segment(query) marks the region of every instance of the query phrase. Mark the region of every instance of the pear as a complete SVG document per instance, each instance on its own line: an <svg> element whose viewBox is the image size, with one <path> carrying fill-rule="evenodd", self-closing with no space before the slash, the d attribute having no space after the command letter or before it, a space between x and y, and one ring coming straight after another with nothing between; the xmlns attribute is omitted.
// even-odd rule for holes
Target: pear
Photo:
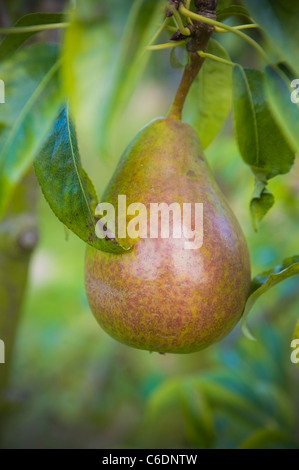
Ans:
<svg viewBox="0 0 299 470"><path fill-rule="evenodd" d="M86 291L90 307L97 321L107 333L117 340L132 347L163 353L189 353L198 351L221 339L230 332L242 316L250 285L250 262L247 243L237 220L216 183L207 163L197 135L191 126L173 118L157 118L143 128L127 148L101 200L110 203L118 210L118 195L126 195L127 205L138 202L144 204L150 213L151 203L177 203L182 207L184 203L203 203L203 244L195 249L186 249L186 237L145 237L134 240L133 248L123 254L101 252L87 245L85 265ZM196 221L193 210L192 228Z"/></svg>

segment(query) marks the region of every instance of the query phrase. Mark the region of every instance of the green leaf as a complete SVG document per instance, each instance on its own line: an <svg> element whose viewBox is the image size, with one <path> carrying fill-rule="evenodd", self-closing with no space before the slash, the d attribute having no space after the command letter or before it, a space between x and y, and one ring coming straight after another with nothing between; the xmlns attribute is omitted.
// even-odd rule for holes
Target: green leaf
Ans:
<svg viewBox="0 0 299 470"><path fill-rule="evenodd" d="M290 82L285 75L273 67L268 66L265 73L266 79L266 91L273 115L290 144L298 154L299 152L299 98L296 91L299 87L299 83L294 83L294 87L290 86Z"/></svg>
<svg viewBox="0 0 299 470"><path fill-rule="evenodd" d="M34 31L35 32L30 32L15 34L9 34L1 41L0 46L0 61L11 56L22 44L38 32ZM24 16L17 21L14 25L15 27L28 26L47 24L59 23L63 21L64 15L61 13L33 13Z"/></svg>
<svg viewBox="0 0 299 470"><path fill-rule="evenodd" d="M243 393L237 390L234 390L217 380L213 380L211 377L207 376L197 380L198 381L200 388L207 398L213 410L217 409L219 410L224 409L232 415L237 416L240 420L242 417L245 421L249 421L256 425L257 424L262 423L265 415L255 403L248 397L243 395Z"/></svg>
<svg viewBox="0 0 299 470"><path fill-rule="evenodd" d="M145 49L154 32L155 26L161 16L160 7L164 2L153 0L138 0L133 3L122 38L120 39L118 52L111 47L102 47L108 42L113 33L103 18L96 18L94 22L86 23L79 17L74 17L64 37L62 74L65 88L67 90L75 120L80 144L83 154L86 152L92 155L103 157L103 150L107 142L114 140L117 127L115 123L122 117L121 112L127 104L145 67L150 55Z"/></svg>
<svg viewBox="0 0 299 470"><path fill-rule="evenodd" d="M172 48L170 52L170 63L173 68L179 69L184 68L186 64L183 64L179 59L177 56L176 51L177 48Z"/></svg>
<svg viewBox="0 0 299 470"><path fill-rule="evenodd" d="M186 433L191 443L202 448L211 448L215 438L215 431L213 417L211 409L204 394L201 391L199 386L194 386L193 380L185 380L181 384L178 392L181 406L185 419Z"/></svg>
<svg viewBox="0 0 299 470"><path fill-rule="evenodd" d="M218 0L217 5L217 13L225 8L229 7L231 4L232 0Z"/></svg>
<svg viewBox="0 0 299 470"><path fill-rule="evenodd" d="M15 186L25 173L39 150L54 121L63 98L59 80L59 65L57 55L57 49L56 45L37 44L28 47L18 52L10 59L0 64L0 75L6 85L5 94L6 102L0 106L0 217L3 213Z"/></svg>
<svg viewBox="0 0 299 470"><path fill-rule="evenodd" d="M299 257L297 254L296 256L285 259L281 265L277 266L273 269L262 273L258 275L252 280L250 294L247 300L242 319L242 329L245 335L251 339L254 339L248 329L247 324L248 315L251 310L253 306L260 296L279 283L291 277L299 274Z"/></svg>
<svg viewBox="0 0 299 470"><path fill-rule="evenodd" d="M50 134L42 150L35 159L34 164L36 175L45 197L54 213L66 227L71 230L84 241L95 248L112 253L120 253L124 251L115 239L101 239L96 236L95 227L97 220L94 215L97 204L97 196L92 183L83 169L82 169L76 137L75 130L69 118L68 111L64 108L56 121L53 132Z"/></svg>
<svg viewBox="0 0 299 470"><path fill-rule="evenodd" d="M251 15L264 31L270 43L279 55L279 60L286 60L299 78L299 62L297 59L299 55L299 30L298 26L299 8L299 2L292 0L243 0L246 6Z"/></svg>
<svg viewBox="0 0 299 470"><path fill-rule="evenodd" d="M217 21L223 21L228 18L232 16L242 16L247 18L251 18L247 10L243 7L239 5L234 5L218 10L217 11Z"/></svg>
<svg viewBox="0 0 299 470"><path fill-rule="evenodd" d="M199 385L198 380L191 377L192 378L174 379L169 379L164 382L154 390L147 403L147 415L148 424L154 424L161 423L161 417L166 417L166 420L171 414L177 421L179 417L180 424L189 442L194 446L202 448L210 448L213 444L215 437L214 421L211 408L205 396L202 392Z"/></svg>
<svg viewBox="0 0 299 470"><path fill-rule="evenodd" d="M122 124L122 114L133 93L136 86L142 75L151 56L151 53L145 49L151 41L158 28L157 24L162 23L164 19L164 15L165 0L135 0L131 9L120 43L120 47L117 55L116 66L114 73L114 78L108 104L107 113L105 120L105 126L103 133L107 140L113 138L114 132L114 126L119 125L119 119Z"/></svg>
<svg viewBox="0 0 299 470"><path fill-rule="evenodd" d="M276 122L271 112L266 94L265 95L264 75L257 70L243 69L239 66L235 66L233 73L233 95L235 128L237 140L240 152L243 159L251 168L256 178L256 183L250 206L254 230L257 230L259 223L265 215L274 204L274 197L266 188L267 180L277 175L287 173L290 169L294 161L294 152Z"/></svg>
<svg viewBox="0 0 299 470"><path fill-rule="evenodd" d="M283 431L279 429L269 428L264 428L256 431L247 439L243 443L240 447L240 449L262 449L267 448L270 446L276 446L280 444L289 444L292 437Z"/></svg>
<svg viewBox="0 0 299 470"><path fill-rule="evenodd" d="M101 140L101 131L105 114L106 101L109 94L109 90L111 78L112 49L103 46L111 34L109 28L103 20L88 24L74 19L65 34L62 49L63 56L62 67L62 77L65 90L68 96L73 116L76 122L76 128L81 149L82 155L87 154L91 155L95 158L100 156L98 139Z"/></svg>
<svg viewBox="0 0 299 470"><path fill-rule="evenodd" d="M257 70L243 69L239 66L235 66L233 74L233 93L235 126L239 148L244 161L258 174L263 173L268 179L280 174L284 174L289 171L294 161L294 152L293 152L273 117L270 110L266 94L264 88L264 75Z"/></svg>
<svg viewBox="0 0 299 470"><path fill-rule="evenodd" d="M262 181L256 178L256 182L255 187L250 203L250 210L252 222L253 227L255 231L258 231L258 228L261 221L267 213L273 206L275 202L275 199L272 193L266 188L266 184Z"/></svg>
<svg viewBox="0 0 299 470"><path fill-rule="evenodd" d="M78 17L79 17L81 21L88 23L88 22L91 23L98 20L100 18L106 13L105 9L106 5L103 5L103 2L99 2L99 0L76 0L76 9L78 13Z"/></svg>
<svg viewBox="0 0 299 470"><path fill-rule="evenodd" d="M169 379L162 383L152 394L148 402L148 414L155 419L157 416L161 415L170 402L174 401L179 399L181 404L182 393L187 382L188 388L192 388L203 395L208 405L215 411L217 409L224 409L235 415L244 417L246 420L250 420L255 424L261 425L266 415L260 409L251 399L221 383L220 381L211 377L211 375L206 374L199 377L192 377L183 379ZM214 433L209 424L211 436ZM206 423L210 423L208 418L205 418Z"/></svg>
<svg viewBox="0 0 299 470"><path fill-rule="evenodd" d="M206 148L212 141L222 128L228 116L231 109L232 99L232 71L231 67L222 63L207 58L204 63L200 72L195 82L190 91L187 101L186 115L190 115L189 123L195 128L199 135L203 148ZM215 40L210 40L207 52L229 61L230 59L225 49Z"/></svg>

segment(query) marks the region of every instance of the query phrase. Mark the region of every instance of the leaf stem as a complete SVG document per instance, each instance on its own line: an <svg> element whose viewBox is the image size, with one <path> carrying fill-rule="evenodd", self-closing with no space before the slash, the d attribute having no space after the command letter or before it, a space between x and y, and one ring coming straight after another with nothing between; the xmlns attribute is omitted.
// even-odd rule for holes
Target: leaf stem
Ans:
<svg viewBox="0 0 299 470"><path fill-rule="evenodd" d="M239 64L226 60L212 54L203 52L204 51L197 51L197 53L200 57L212 59L213 60L224 64L230 66L235 67L233 66L238 66Z"/></svg>
<svg viewBox="0 0 299 470"><path fill-rule="evenodd" d="M161 33L167 26L169 21L169 18L166 18L162 24L161 24L149 43L147 48L152 45Z"/></svg>
<svg viewBox="0 0 299 470"><path fill-rule="evenodd" d="M173 26L167 26L167 30L169 30L171 32L176 32L178 28L177 28Z"/></svg>
<svg viewBox="0 0 299 470"><path fill-rule="evenodd" d="M173 48L186 44L186 40L181 40L183 41L178 41L170 43L165 43L157 45L149 46L145 49L150 50L161 50Z"/></svg>
<svg viewBox="0 0 299 470"><path fill-rule="evenodd" d="M259 28L259 25L254 23L251 23L249 24L234 26L233 29L236 30L252 29ZM231 32L227 30L219 27L215 27L215 32L220 33L226 33Z"/></svg>
<svg viewBox="0 0 299 470"><path fill-rule="evenodd" d="M179 13L172 5L168 5L167 8L169 10L173 13L174 18L175 18L178 25L180 31L182 35L186 36L190 36L191 33L190 32L189 28L185 27L184 26L182 20L182 19Z"/></svg>
<svg viewBox="0 0 299 470"><path fill-rule="evenodd" d="M47 24L28 26L22 26L24 27L19 26L6 28L0 28L0 34L18 34L22 33L35 32L49 30L67 28L70 24L66 22L61 22L63 23L57 23Z"/></svg>
<svg viewBox="0 0 299 470"><path fill-rule="evenodd" d="M267 64L271 64L271 62L267 55L261 46L254 40L250 37L245 34L241 31L225 24L198 14L188 10L181 4L179 8L179 12L184 16L210 25L224 29L235 34L247 42L256 49L256 50L262 57Z"/></svg>

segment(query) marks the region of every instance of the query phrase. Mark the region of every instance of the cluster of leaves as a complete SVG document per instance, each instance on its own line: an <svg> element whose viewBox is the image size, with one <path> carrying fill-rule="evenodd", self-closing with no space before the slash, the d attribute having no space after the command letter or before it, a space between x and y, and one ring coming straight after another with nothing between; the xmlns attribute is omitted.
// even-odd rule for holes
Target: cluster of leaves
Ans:
<svg viewBox="0 0 299 470"><path fill-rule="evenodd" d="M30 31L6 36L0 45L1 77L8 84L7 95L7 105L2 107L2 138L0 214L4 211L14 186L19 180L32 160L37 154L63 101L68 100L74 117L82 154L101 155L115 128L115 124L141 76L149 56L144 50L150 39L164 3L136 0L127 19L127 25L117 51L107 47L104 54L96 54L104 46L108 25L103 19L107 12L98 7L97 2L79 0L77 9L69 12L68 18L70 24L65 33L60 51L47 44L30 46L16 53L17 49L35 33ZM288 172L293 164L295 153L299 151L298 131L299 107L291 101L290 79L299 71L296 56L299 42L296 20L299 6L289 1L287 6L279 0L256 2L244 1L246 7L231 5L231 1L219 1L216 20L222 21L234 16L252 18L256 20L276 51L277 65L269 66L263 71L244 69L238 64L231 70L230 66L207 59L191 92L189 100L193 104L187 117L198 131L204 147L208 146L220 130L230 111L233 99L236 135L242 157L251 168L255 176L256 183L250 206L254 228L258 229L258 224L274 203L274 197L266 187L269 179ZM69 223L70 217L74 220L78 211L85 207L84 212L94 212L88 201L94 199L94 194L89 194L90 185L80 179L73 163L72 185L65 184L65 189L77 186L78 207L72 206L72 210L64 208L64 223L74 229ZM16 23L16 27L58 23L66 19L62 14L37 14L25 15ZM85 242L91 243L104 250L115 251L113 244L96 242L82 221L78 221L75 231ZM21 78L18 73L21 63L25 63L23 81L27 83L32 70L39 69L40 73L32 84L31 89L22 86L23 93L16 89ZM207 52L228 61L228 52L213 38ZM14 113L18 118L10 130L6 121ZM34 138L22 140L18 137L26 132L25 125ZM68 134L67 120L62 116L61 132ZM50 59L38 64L39 54ZM42 158L50 157L50 145ZM50 203L55 213L61 218L54 205ZM7 114L7 109L11 105L15 109ZM72 141L77 140L73 132ZM172 54L172 64L176 60ZM63 79L59 83L59 73ZM66 203L61 199L59 205Z"/></svg>
<svg viewBox="0 0 299 470"><path fill-rule="evenodd" d="M281 0L271 1L267 0L257 1L244 0L244 6L232 5L230 1L222 1L218 2L217 20L222 21L231 17L243 17L257 22L271 47L272 57L262 71L243 67L236 63L232 70L228 65L207 59L190 94L191 112L187 118L198 131L204 147L207 147L222 127L233 105L236 137L240 152L245 163L249 165L255 177L255 186L250 205L250 209L253 226L256 232L262 219L274 204L275 200L267 187L269 179L289 172L294 162L295 154L299 152L299 105L291 101L293 79L299 76L298 63L296 59L299 41L297 20L299 12L299 5L290 0L286 2ZM207 52L223 59L230 61L228 53L217 41L211 40Z"/></svg>
<svg viewBox="0 0 299 470"><path fill-rule="evenodd" d="M119 50L105 47L106 54L98 53L103 47L109 26L105 16L109 11L99 9L97 2L90 1L78 1L77 9L69 12L69 26L64 36L61 48L48 44L34 44L18 50L21 45L39 31L22 32L6 36L0 44L0 75L6 86L6 103L0 109L1 132L0 187L0 216L4 214L13 190L34 160L36 174L45 196L56 216L84 241L104 251L124 252L118 240L99 240L94 232L95 221L94 214L97 198L93 185L81 166L77 138L83 155L87 152L97 158L101 155L113 128L113 123L130 97L148 59L148 54L141 54L153 33L162 2L137 0L130 12ZM56 24L64 18L61 14L44 14L37 13L27 15L17 22L16 27ZM60 109L67 100L70 104L73 118L76 123L76 132L66 109ZM56 117L58 122L52 126Z"/></svg>
<svg viewBox="0 0 299 470"><path fill-rule="evenodd" d="M146 423L149 433L154 429L157 446L161 442L171 445L179 437L185 439L191 447L204 448L238 448L247 449L292 448L296 447L296 439L295 435L296 421L293 411L296 401L293 388L286 385L288 378L287 363L284 359L285 346L277 335L263 327L259 334L259 341L255 344L238 340L231 348L220 348L218 360L220 364L211 370L202 371L198 374L163 380L150 395L147 407ZM164 433L167 422L168 438ZM224 371L221 365L225 365Z"/></svg>

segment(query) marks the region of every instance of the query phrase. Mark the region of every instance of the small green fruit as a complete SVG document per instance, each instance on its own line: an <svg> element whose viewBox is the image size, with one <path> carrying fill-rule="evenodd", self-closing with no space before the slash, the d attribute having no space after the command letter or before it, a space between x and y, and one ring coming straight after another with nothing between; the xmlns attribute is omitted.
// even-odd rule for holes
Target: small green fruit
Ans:
<svg viewBox="0 0 299 470"><path fill-rule="evenodd" d="M140 238L132 250L121 255L102 252L88 246L86 253L86 290L90 307L102 328L115 339L133 347L152 351L176 353L191 353L202 349L224 337L234 327L241 317L249 293L250 279L250 263L247 244L239 224L216 183L206 161L196 133L189 125L170 118L160 118L153 121L141 130L126 150L101 200L113 204L117 209L118 195L126 195L128 205L134 202L141 202L149 209L151 203L203 203L203 246L197 249L184 249L184 239Z"/></svg>

